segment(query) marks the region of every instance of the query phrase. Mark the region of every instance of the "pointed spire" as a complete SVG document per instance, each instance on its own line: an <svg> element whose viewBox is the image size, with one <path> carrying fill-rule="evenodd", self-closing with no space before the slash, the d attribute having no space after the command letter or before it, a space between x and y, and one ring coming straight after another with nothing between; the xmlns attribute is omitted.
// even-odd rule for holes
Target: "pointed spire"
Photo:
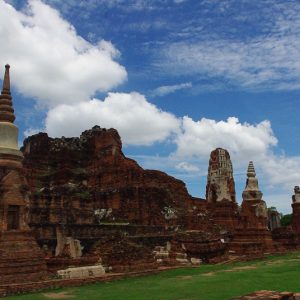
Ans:
<svg viewBox="0 0 300 300"><path fill-rule="evenodd" d="M252 161L250 161L248 166L247 175L248 179L247 177L246 187L245 190L253 190L257 191L259 190L258 185L258 181L256 177L255 169Z"/></svg>
<svg viewBox="0 0 300 300"><path fill-rule="evenodd" d="M7 64L5 66L5 73L3 82L3 86L1 94L4 95L2 94L10 95L10 81L9 70L10 66L11 65Z"/></svg>
<svg viewBox="0 0 300 300"><path fill-rule="evenodd" d="M9 72L10 66L7 64L5 67L5 73L3 81L3 86L2 91L0 97L0 122L9 122L13 123L15 119L13 106L12 103L12 99L10 91L10 77Z"/></svg>
<svg viewBox="0 0 300 300"><path fill-rule="evenodd" d="M247 173L247 177L256 177L256 174L255 169L253 163L253 161L250 161L248 167Z"/></svg>

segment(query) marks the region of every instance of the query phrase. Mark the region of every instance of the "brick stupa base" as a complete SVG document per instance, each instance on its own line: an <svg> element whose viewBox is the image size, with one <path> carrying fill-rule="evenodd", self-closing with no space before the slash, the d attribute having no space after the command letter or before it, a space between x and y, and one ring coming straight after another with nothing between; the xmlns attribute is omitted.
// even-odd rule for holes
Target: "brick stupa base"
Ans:
<svg viewBox="0 0 300 300"><path fill-rule="evenodd" d="M233 231L236 225L237 217L238 206L236 202L228 201L229 200L224 200L222 201L208 204L208 210L212 211L211 215L214 220L214 222L222 227L226 228L228 230Z"/></svg>
<svg viewBox="0 0 300 300"><path fill-rule="evenodd" d="M34 238L29 230L13 230L11 231L4 231L0 233L0 284L26 282L42 280L47 277L45 261L43 255Z"/></svg>
<svg viewBox="0 0 300 300"><path fill-rule="evenodd" d="M237 254L251 254L253 255L262 254L266 252L274 252L274 245L271 234L269 230L265 228L237 228L234 233L234 237L233 241L229 245L229 251L233 251Z"/></svg>

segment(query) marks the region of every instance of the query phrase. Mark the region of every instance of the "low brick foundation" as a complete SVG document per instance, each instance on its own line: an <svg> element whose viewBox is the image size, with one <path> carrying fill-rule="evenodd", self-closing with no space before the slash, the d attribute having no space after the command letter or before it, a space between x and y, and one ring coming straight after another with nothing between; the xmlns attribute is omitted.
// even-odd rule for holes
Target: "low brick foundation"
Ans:
<svg viewBox="0 0 300 300"><path fill-rule="evenodd" d="M258 291L247 295L231 299L234 300L273 300L271 299L280 300L300 300L300 293L282 292L271 291L261 290L263 291Z"/></svg>
<svg viewBox="0 0 300 300"><path fill-rule="evenodd" d="M0 297L19 294L28 293L34 293L39 292L45 290L62 288L67 287L71 287L92 284L99 282L109 282L114 280L118 280L130 277L134 277L141 276L157 274L162 271L172 269L183 268L178 266L176 267L164 267L159 269L143 271L138 272L118 273L106 274L102 276L98 277L94 277L82 279L59 279L25 283L0 285Z"/></svg>

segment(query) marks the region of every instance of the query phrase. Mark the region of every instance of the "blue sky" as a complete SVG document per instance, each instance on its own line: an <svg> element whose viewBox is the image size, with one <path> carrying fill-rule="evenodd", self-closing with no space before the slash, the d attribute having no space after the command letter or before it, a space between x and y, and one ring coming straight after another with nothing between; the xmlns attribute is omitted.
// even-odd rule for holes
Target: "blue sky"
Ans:
<svg viewBox="0 0 300 300"><path fill-rule="evenodd" d="M254 160L260 187L269 206L275 206L284 213L289 212L294 185L300 184L299 126L300 66L300 1L278 0L223 0L90 0L86 1L74 0L0 0L0 64L10 63L14 100L21 142L26 135L45 130L51 136L78 136L80 132L97 124L103 127L113 127L119 130L123 141L125 155L135 159L146 168L160 169L184 181L190 193L195 196L204 197L209 154L215 147L223 147L229 150L232 158L236 182L237 198L240 203L248 160Z"/></svg>

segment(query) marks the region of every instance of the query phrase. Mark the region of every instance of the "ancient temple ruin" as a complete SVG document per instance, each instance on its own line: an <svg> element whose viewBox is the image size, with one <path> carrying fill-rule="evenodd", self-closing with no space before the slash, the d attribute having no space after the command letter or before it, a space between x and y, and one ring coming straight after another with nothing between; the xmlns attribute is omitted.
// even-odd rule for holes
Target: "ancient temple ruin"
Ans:
<svg viewBox="0 0 300 300"><path fill-rule="evenodd" d="M14 122L15 118L10 90L9 66L7 64L0 99L0 285L9 282L39 281L54 275L66 279L71 273L85 278L99 276L105 272L122 272L152 270L162 266L196 265L227 260L229 254L237 258L256 257L267 253L297 249L300 245L300 189L296 186L293 198L293 218L291 227L279 227L279 214L269 214L258 185L253 162L249 162L246 184L241 205L237 204L232 164L228 150L218 148L212 151L209 160L205 200L193 197L188 193L184 182L157 170L145 170L133 160L124 156L121 139L116 129L107 129L96 126L73 138L52 138L43 132L26 138L20 151L18 145L18 129ZM276 218L270 227L270 215Z"/></svg>

